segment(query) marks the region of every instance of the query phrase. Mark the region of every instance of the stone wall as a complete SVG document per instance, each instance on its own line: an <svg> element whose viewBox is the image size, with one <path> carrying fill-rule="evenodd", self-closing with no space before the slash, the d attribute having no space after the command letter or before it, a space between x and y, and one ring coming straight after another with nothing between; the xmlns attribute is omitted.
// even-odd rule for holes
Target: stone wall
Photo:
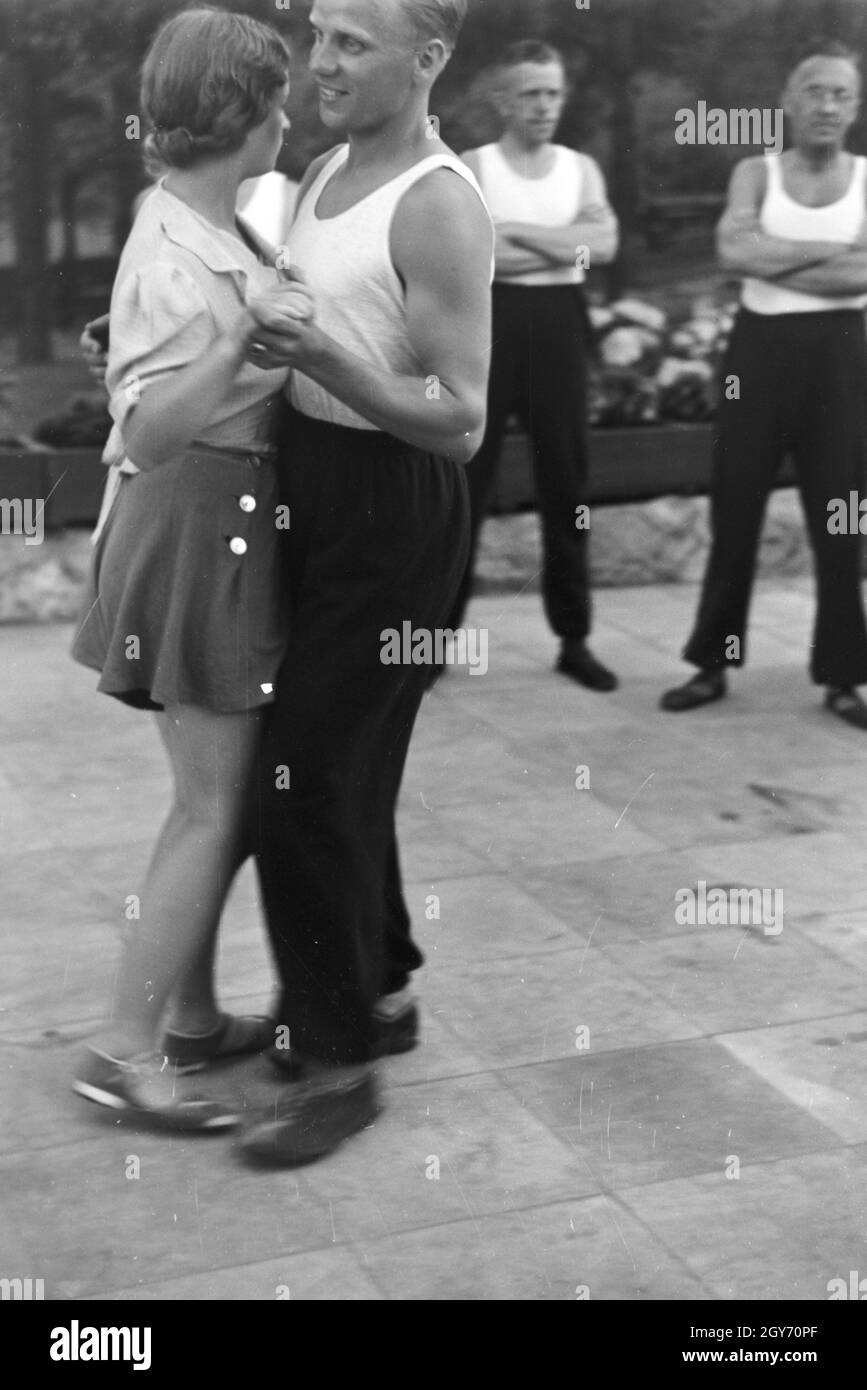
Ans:
<svg viewBox="0 0 867 1390"><path fill-rule="evenodd" d="M0 622L45 622L71 618L76 615L90 555L89 530L71 529L47 534L41 544L27 546L22 536L0 536Z"/></svg>
<svg viewBox="0 0 867 1390"><path fill-rule="evenodd" d="M708 544L707 521L708 506L706 498L667 497L640 504L592 507L590 528L592 569L597 586L625 586L654 583L697 582L701 577ZM72 529L48 534L41 545L26 546L23 537L0 536L0 622L61 620L75 617L90 554L89 530ZM477 583L481 591L537 588L541 556L539 522L535 513L490 517L483 531ZM779 490L770 501L760 560L763 573L796 574L810 571L810 559L797 494L792 490Z"/></svg>
<svg viewBox="0 0 867 1390"><path fill-rule="evenodd" d="M709 543L707 498L671 497L643 503L592 507L590 523L590 553L594 583L600 587L701 581ZM488 518L482 536L477 588L490 591L524 587L537 588L541 559L540 521L534 512L515 515ZM776 491L769 502L760 555L760 573L794 575L810 572L811 560L797 493L793 488Z"/></svg>

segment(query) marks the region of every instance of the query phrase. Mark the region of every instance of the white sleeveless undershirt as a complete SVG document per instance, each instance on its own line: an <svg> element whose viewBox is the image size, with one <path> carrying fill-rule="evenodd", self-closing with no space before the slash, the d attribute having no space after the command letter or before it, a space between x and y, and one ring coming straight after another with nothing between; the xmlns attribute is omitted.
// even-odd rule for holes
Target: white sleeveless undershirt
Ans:
<svg viewBox="0 0 867 1390"><path fill-rule="evenodd" d="M760 215L760 226L767 235L788 240L855 242L865 219L865 179L867 175L867 158L853 156L853 170L848 189L841 199L823 207L810 207L796 201L785 192L780 155L768 152L766 159L767 185ZM741 302L745 308L763 315L822 311L867 307L867 295L844 296L821 296L803 293L758 278L748 277L743 280Z"/></svg>
<svg viewBox="0 0 867 1390"><path fill-rule="evenodd" d="M317 201L330 180L348 159L349 145L341 146L320 171L301 204L288 239L292 261L304 272L315 297L318 326L341 346L383 372L398 375L422 374L423 369L413 350L407 329L404 287L392 261L390 237L393 220L401 199L412 186L435 169L450 168L472 186L484 204L484 199L474 175L454 154L437 153L417 163L337 216L321 219L316 216ZM355 428L371 430L378 428L299 371L292 372L289 395L293 405L306 416ZM436 236L436 226L430 227L430 236Z"/></svg>
<svg viewBox="0 0 867 1390"><path fill-rule="evenodd" d="M517 172L505 157L499 144L494 143L479 148L475 153L479 161L480 181L485 199L495 222L522 222L545 227L566 227L578 220L584 186L584 167L580 152L554 144L555 161L550 172L543 178L525 177ZM535 286L581 284L585 278L585 270L571 265L565 265L508 277L508 283Z"/></svg>

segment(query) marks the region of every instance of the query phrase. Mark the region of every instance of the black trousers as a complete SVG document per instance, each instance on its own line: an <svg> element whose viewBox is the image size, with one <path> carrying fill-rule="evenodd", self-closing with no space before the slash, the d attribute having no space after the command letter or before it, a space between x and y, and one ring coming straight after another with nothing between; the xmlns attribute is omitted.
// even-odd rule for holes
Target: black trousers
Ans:
<svg viewBox="0 0 867 1390"><path fill-rule="evenodd" d="M382 664L385 629L443 627L466 561L470 507L462 468L378 432L324 424L289 410L280 464L282 502L291 509L285 547L293 609L290 642L264 732L258 787L258 867L268 928L283 991L278 1022L287 1026L292 1048L333 1065L363 1062L372 1056L372 1010L379 994L403 985L423 958L411 938L409 914L402 889L395 831L395 808L411 735L430 671L424 666Z"/></svg>
<svg viewBox="0 0 867 1390"><path fill-rule="evenodd" d="M785 454L793 457L817 575L818 602L810 670L815 683L845 687L867 682L867 639L860 578L861 541L859 535L830 535L828 503L862 489L867 453L867 351L863 313L849 310L769 316L739 311L723 366L724 378L738 377L740 399L722 399L714 444L711 502L712 543L695 627L684 652L685 659L706 670L745 662L746 630L759 541L768 497Z"/></svg>
<svg viewBox="0 0 867 1390"><path fill-rule="evenodd" d="M496 283L493 288L492 348L486 435L480 450L467 468L471 510L471 545L469 561L448 626L460 628L470 594L478 539L495 475L508 416L516 413L531 440L535 485L543 532L543 601L550 626L559 637L582 640L589 633L591 618L587 529L576 529L576 508L586 504L589 464L587 416L586 358L588 322L583 290L579 286L523 287Z"/></svg>

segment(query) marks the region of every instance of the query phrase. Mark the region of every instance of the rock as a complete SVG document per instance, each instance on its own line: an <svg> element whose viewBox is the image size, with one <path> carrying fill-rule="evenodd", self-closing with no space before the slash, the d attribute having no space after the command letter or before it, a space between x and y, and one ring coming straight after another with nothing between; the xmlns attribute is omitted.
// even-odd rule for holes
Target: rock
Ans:
<svg viewBox="0 0 867 1390"><path fill-rule="evenodd" d="M614 315L620 320L640 325L658 334L664 333L666 325L666 314L660 309L641 300L625 297L609 305Z"/></svg>
<svg viewBox="0 0 867 1390"><path fill-rule="evenodd" d="M0 536L0 622L42 622L72 619L77 615L90 557L89 531L76 529L46 535L41 544L27 546L23 536Z"/></svg>

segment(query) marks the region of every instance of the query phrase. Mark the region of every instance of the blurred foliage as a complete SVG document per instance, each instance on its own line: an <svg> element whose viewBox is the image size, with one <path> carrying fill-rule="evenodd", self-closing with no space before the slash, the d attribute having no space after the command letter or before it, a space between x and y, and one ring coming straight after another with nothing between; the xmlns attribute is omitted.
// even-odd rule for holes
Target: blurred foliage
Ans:
<svg viewBox="0 0 867 1390"><path fill-rule="evenodd" d="M820 33L836 35L867 52L867 2L857 0L590 0L590 9L578 10L572 0L470 0L470 14L457 52L433 96L444 139L460 151L498 137L493 63L503 46L522 37L546 38L564 52L572 89L559 138L596 154L608 174L613 198L627 233L635 226L642 200L658 193L721 191L740 149L702 146L685 150L674 142L674 111L702 100L721 107L775 105L784 76L805 40ZM138 69L151 36L164 18L188 5L182 0L0 0L0 75L5 97L0 114L0 222L11 222L19 263L21 360L37 360L51 349L46 324L47 222L58 215L65 227L67 257L76 256L75 228L84 218L108 220L117 251L127 233L133 196L146 182L137 142L126 139L126 117L138 111ZM230 7L270 21L286 34L293 49L292 130L281 158L280 169L296 178L330 139L321 127L308 66L310 0L292 0L289 10L278 9L276 0L231 0ZM867 130L861 117L852 144L863 151Z"/></svg>

